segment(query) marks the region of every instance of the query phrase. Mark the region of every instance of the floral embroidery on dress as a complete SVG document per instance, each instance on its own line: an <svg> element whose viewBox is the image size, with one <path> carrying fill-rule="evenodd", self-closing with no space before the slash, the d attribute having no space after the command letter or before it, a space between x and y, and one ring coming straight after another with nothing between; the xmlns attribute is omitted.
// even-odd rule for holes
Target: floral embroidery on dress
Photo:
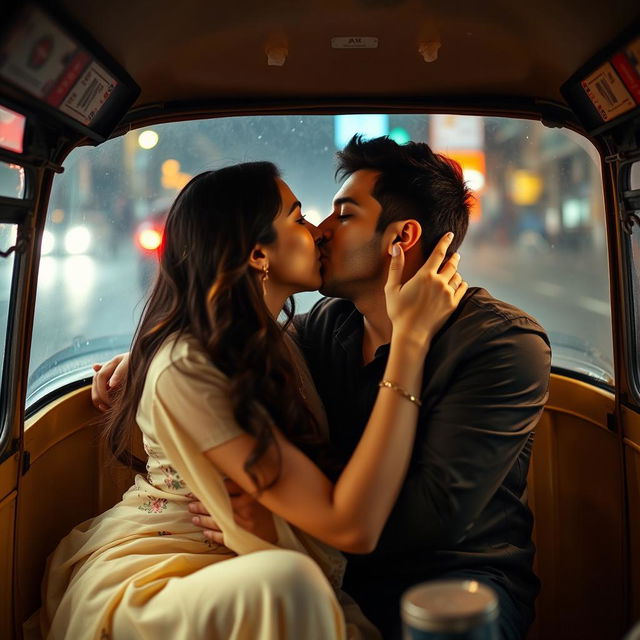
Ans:
<svg viewBox="0 0 640 640"><path fill-rule="evenodd" d="M206 546L210 549L214 551L221 551L233 555L233 552L230 551L222 544L217 543L209 539L203 535L202 540Z"/></svg>
<svg viewBox="0 0 640 640"><path fill-rule="evenodd" d="M167 499L163 498L156 498L148 495L149 500L138 507L138 509L144 511L148 513L160 513L167 509Z"/></svg>
<svg viewBox="0 0 640 640"><path fill-rule="evenodd" d="M150 457L156 457L156 453L149 445L146 439L143 439L143 445L145 453Z"/></svg>
<svg viewBox="0 0 640 640"><path fill-rule="evenodd" d="M143 438L143 444L144 450L148 458L146 464L146 480L149 484L153 484L152 480L150 459L152 458L156 459L156 453L149 445L146 439Z"/></svg>
<svg viewBox="0 0 640 640"><path fill-rule="evenodd" d="M170 489L180 490L186 486L184 482L181 478L178 472L171 466L166 465L160 467L161 471L165 475L164 482L166 486Z"/></svg>

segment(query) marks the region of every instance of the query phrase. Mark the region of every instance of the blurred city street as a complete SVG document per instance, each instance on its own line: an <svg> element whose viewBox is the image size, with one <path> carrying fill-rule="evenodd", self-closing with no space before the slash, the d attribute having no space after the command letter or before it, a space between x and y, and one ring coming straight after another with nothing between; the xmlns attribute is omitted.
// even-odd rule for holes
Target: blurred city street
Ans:
<svg viewBox="0 0 640 640"><path fill-rule="evenodd" d="M32 346L30 371L61 350L71 346L73 342L107 336L132 335L142 309L144 290L138 274L138 260L133 248L123 247L122 251L112 259L87 255L63 256L48 255L41 258Z"/></svg>
<svg viewBox="0 0 640 640"><path fill-rule="evenodd" d="M599 162L595 149L576 133L543 127L540 123L499 118L473 118L412 114L337 116L290 116L226 118L160 125L110 140L97 148L79 147L65 162L65 174L54 182L43 242L30 371L43 367L71 368L73 358L84 371L93 355L103 357L129 344L144 303L144 297L154 265L148 258L161 241L163 223L172 199L190 178L206 169L241 161L269 159L277 164L301 201L307 218L315 224L328 214L335 189L335 153L356 131L371 136L387 133L400 143L422 139L460 163L473 194L469 234L462 247L460 271L471 286L484 286L496 297L516 305L537 318L551 336L555 366L611 382L613 368L604 215ZM316 292L297 295L297 312L306 312L319 297ZM0 305L6 305L9 284L0 280ZM10 270L5 260L0 275Z"/></svg>
<svg viewBox="0 0 640 640"><path fill-rule="evenodd" d="M594 359L600 363L611 362L611 336L608 294L608 275L605 270L595 270L585 254L578 253L574 259L569 253L535 252L472 243L462 246L460 272L471 286L484 286L495 296L513 304L534 315L543 325L560 347L582 352L586 360ZM145 292L140 259L133 246L121 246L115 256L44 256L41 261L36 314L31 357L31 370L59 351L68 347L74 342L107 336L131 335L143 306ZM305 312L320 296L314 292L297 295L297 312Z"/></svg>

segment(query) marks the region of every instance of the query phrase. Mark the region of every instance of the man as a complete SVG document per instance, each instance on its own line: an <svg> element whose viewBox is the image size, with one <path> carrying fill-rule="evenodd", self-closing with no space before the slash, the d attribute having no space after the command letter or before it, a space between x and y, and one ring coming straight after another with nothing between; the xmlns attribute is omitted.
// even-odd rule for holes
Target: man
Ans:
<svg viewBox="0 0 640 640"><path fill-rule="evenodd" d="M407 478L374 553L349 557L344 587L387 638L400 637L399 600L404 589L428 579L471 578L492 586L498 594L501 609L500 626L503 639L523 639L533 618L533 605L539 586L532 569L534 549L531 539L532 517L526 503L526 481L534 429L547 397L550 351L544 330L532 317L474 287L432 342L425 366L420 417L414 450ZM335 197L331 215L320 225L323 272L322 293L328 296L295 321L298 338L329 416L331 446L340 465L351 456L369 417L385 367L391 331L383 290L389 258L381 237L391 224L406 257L403 282L411 277L447 230L456 233L450 252L456 251L467 230L470 198L459 167L424 144L411 143L400 146L386 137L365 141L355 136L338 156L338 172L347 178ZM244 521L251 522L249 501L246 496L237 499ZM214 530L215 522L203 514L201 523Z"/></svg>

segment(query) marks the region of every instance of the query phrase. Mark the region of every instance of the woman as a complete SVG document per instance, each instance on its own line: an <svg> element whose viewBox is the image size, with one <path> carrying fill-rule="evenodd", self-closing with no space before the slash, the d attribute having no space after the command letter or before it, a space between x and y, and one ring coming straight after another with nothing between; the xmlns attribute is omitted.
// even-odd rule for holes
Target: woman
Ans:
<svg viewBox="0 0 640 640"><path fill-rule="evenodd" d="M444 238L420 272L401 287L403 256L398 247L392 256L386 295L393 332L385 380L360 444L334 487L311 458L321 463L326 424L309 375L292 342L277 320L291 294L320 286L319 256L310 227L304 221L298 201L270 163L249 163L197 175L178 196L167 218L160 270L133 342L126 384L117 399L105 435L117 458L141 466L130 450L140 430L148 458L145 471L115 507L71 531L52 555L45 580L43 630L50 638L379 638L378 633L340 589L344 561L336 549L364 553L374 546L403 481L415 433L422 366L431 338L457 305L467 287L456 272L457 258L453 258L438 272L451 238ZM265 506L266 541L241 528L235 523L224 481L229 478ZM193 493L217 516L227 547L212 547L193 524L187 506Z"/></svg>

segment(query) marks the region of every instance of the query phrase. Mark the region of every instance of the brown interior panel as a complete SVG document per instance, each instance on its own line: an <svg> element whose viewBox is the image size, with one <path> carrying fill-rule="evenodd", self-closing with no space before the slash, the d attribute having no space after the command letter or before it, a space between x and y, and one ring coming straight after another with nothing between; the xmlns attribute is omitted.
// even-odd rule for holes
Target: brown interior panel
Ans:
<svg viewBox="0 0 640 640"><path fill-rule="evenodd" d="M20 457L19 453L14 453L0 464L0 501L11 493L15 491L17 484L17 478L19 470L19 461Z"/></svg>
<svg viewBox="0 0 640 640"><path fill-rule="evenodd" d="M13 632L12 601L6 594L12 593L13 573L12 553L14 542L14 529L16 502L17 493L15 489L11 494L5 497L0 503L0 619L0 638L11 638Z"/></svg>
<svg viewBox="0 0 640 640"><path fill-rule="evenodd" d="M640 446L628 443L625 447L628 487L629 517L629 534L630 546L629 550L631 602L630 619L635 621L640 620Z"/></svg>
<svg viewBox="0 0 640 640"><path fill-rule="evenodd" d="M20 508L18 525L17 558L19 569L17 589L18 600L21 604L19 613L25 620L39 605L40 597L39 584L46 558L69 530L69 523L78 523L94 515L97 510L97 458L94 439L89 429L83 429L58 442L44 455L39 457L32 467L20 489Z"/></svg>
<svg viewBox="0 0 640 640"><path fill-rule="evenodd" d="M606 428L607 414L613 410L613 395L583 383L554 374L552 378L549 403L537 430L530 480L529 499L536 516L537 571L544 585L538 603L538 618L530 636L531 640L571 639L594 640L619 639L622 634L623 616L623 520L621 464L616 435ZM40 582L46 558L60 539L76 524L113 504L130 484L132 475L105 463L98 442L97 415L90 402L89 390L85 388L65 396L32 418L27 425L25 443L32 456L31 468L24 477L20 490L16 560L19 588L17 592L19 620L24 620L39 606Z"/></svg>
<svg viewBox="0 0 640 640"><path fill-rule="evenodd" d="M19 469L20 453L15 453L4 460L0 465L0 614L0 638L10 638L13 628L12 603L11 599L3 595L11 593L13 577L14 532L17 495L16 488Z"/></svg>
<svg viewBox="0 0 640 640"><path fill-rule="evenodd" d="M25 448L31 454L31 468L23 477L19 491L19 504L16 547L17 579L16 591L18 620L26 620L40 605L40 585L47 557L73 526L93 516L115 503L122 494L113 466L104 462L99 443L98 415L91 403L88 389L82 389L60 399L32 418L27 424L25 434ZM125 489L131 484L127 477Z"/></svg>
<svg viewBox="0 0 640 640"><path fill-rule="evenodd" d="M624 442L626 470L627 476L628 506L629 539L630 591L631 606L630 611L630 620L635 621L640 620L640 415L625 408L623 412L623 420L625 437Z"/></svg>
<svg viewBox="0 0 640 640"><path fill-rule="evenodd" d="M617 435L607 429L607 414L614 410L613 395L572 379L553 375L546 411L537 427L534 451L529 478L529 501L535 515L536 570L542 582L542 588L537 604L537 620L529 638L543 640L551 638L617 640L622 636L624 608L623 575L624 570L622 476Z"/></svg>

